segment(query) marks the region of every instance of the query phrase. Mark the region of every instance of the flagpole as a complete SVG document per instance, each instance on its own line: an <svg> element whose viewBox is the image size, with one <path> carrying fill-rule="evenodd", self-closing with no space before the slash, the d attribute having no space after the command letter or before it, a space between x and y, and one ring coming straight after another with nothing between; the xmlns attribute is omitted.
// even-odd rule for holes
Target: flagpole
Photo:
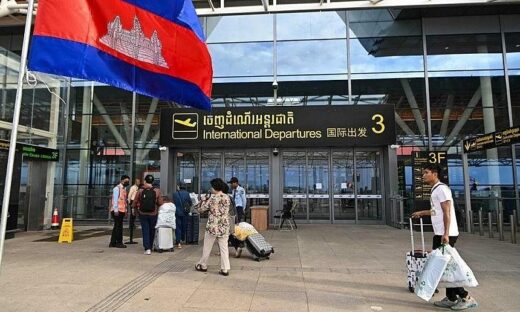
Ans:
<svg viewBox="0 0 520 312"><path fill-rule="evenodd" d="M19 74L17 85L17 89L13 114L12 128L11 132L7 166L5 178L5 183L3 196L1 220L0 237L0 275L1 273L5 239L11 187L12 181L12 174L14 165L17 135L21 105L23 86L23 81L25 74L25 70L27 59L28 50L32 21L34 6L34 0L28 0L28 6L23 41L20 61Z"/></svg>

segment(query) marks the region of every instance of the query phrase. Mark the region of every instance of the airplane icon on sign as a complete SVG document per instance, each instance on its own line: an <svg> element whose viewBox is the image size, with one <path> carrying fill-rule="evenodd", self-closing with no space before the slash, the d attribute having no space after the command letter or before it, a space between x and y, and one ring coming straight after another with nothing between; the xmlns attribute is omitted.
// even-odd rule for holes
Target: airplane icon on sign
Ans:
<svg viewBox="0 0 520 312"><path fill-rule="evenodd" d="M191 122L191 118L188 118L184 120L180 119L174 119L174 122L185 126L190 127L192 128L196 126L197 122Z"/></svg>

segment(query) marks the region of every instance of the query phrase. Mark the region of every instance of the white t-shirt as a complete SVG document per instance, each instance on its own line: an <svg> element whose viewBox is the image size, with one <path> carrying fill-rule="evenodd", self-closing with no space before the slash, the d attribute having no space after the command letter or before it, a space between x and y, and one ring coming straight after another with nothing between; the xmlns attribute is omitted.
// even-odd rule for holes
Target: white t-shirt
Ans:
<svg viewBox="0 0 520 312"><path fill-rule="evenodd" d="M441 206L441 202L450 201L450 221L449 236L458 236L459 234L457 222L455 213L454 204L451 189L446 185L439 182L432 187L433 191L431 195L430 201L432 209L432 214L431 218L434 231L435 235L444 235L444 228L443 211Z"/></svg>

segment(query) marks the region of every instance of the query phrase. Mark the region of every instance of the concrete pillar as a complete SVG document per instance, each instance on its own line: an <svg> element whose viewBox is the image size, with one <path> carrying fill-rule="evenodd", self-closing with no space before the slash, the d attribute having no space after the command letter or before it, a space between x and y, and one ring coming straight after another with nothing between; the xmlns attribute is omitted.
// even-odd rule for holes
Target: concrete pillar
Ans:
<svg viewBox="0 0 520 312"><path fill-rule="evenodd" d="M79 167L78 196L74 198L69 196L68 205L70 205L72 217L75 213L81 217L83 217L86 212L88 189L88 176L90 165L90 151L92 112L92 92L93 86L84 86L82 109L81 131L79 159Z"/></svg>
<svg viewBox="0 0 520 312"><path fill-rule="evenodd" d="M51 222L53 207L56 206L54 202L59 203L60 200L54 198L54 181L56 173L56 162L47 162L46 194L47 199L44 210L44 219L43 228L47 229L51 227ZM58 134L58 127L60 112L60 100L56 94L60 94L60 87L57 87L52 90L55 94L51 94L50 106L49 127L49 131L54 134ZM49 139L48 148L56 148L57 144L57 139L55 135L53 138Z"/></svg>
<svg viewBox="0 0 520 312"><path fill-rule="evenodd" d="M484 133L488 133L496 131L496 126L495 122L493 98L491 77L487 76L480 76L481 96L484 127ZM500 174L496 165L498 161L498 152L496 148L492 149L486 150L486 160L491 163L487 167L488 183L492 185L499 185L500 181ZM491 198L501 197L500 186L492 186L490 192L490 203L489 208L495 210L499 208L497 205L499 202ZM478 53L488 53L487 45L482 45L477 48Z"/></svg>

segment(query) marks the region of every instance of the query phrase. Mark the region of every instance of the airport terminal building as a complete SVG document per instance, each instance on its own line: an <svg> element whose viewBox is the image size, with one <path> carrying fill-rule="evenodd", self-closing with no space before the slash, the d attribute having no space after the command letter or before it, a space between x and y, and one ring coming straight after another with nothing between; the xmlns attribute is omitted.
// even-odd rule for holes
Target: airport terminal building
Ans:
<svg viewBox="0 0 520 312"><path fill-rule="evenodd" d="M397 224L402 203L405 213L417 207L417 176L414 172L417 156L429 152L442 156L458 208L489 211L517 209L520 152L513 144L467 154L467 171L462 160L464 139L520 125L520 3L516 1L465 0L461 1L400 1L234 0L210 1L194 0L212 58L214 74L213 83L212 112L200 111L93 82L38 74L38 81L28 81L24 89L18 149L13 180L8 229L37 230L49 227L53 207L79 221L107 221L108 195L123 173L137 178L152 173L165 194L170 194L182 183L191 192L206 193L211 179L237 177L247 193L249 205L268 205L271 221L275 211L293 201L297 221L307 223ZM0 167L6 167L25 15L14 14L0 19L0 36L2 79L0 118Z"/></svg>

